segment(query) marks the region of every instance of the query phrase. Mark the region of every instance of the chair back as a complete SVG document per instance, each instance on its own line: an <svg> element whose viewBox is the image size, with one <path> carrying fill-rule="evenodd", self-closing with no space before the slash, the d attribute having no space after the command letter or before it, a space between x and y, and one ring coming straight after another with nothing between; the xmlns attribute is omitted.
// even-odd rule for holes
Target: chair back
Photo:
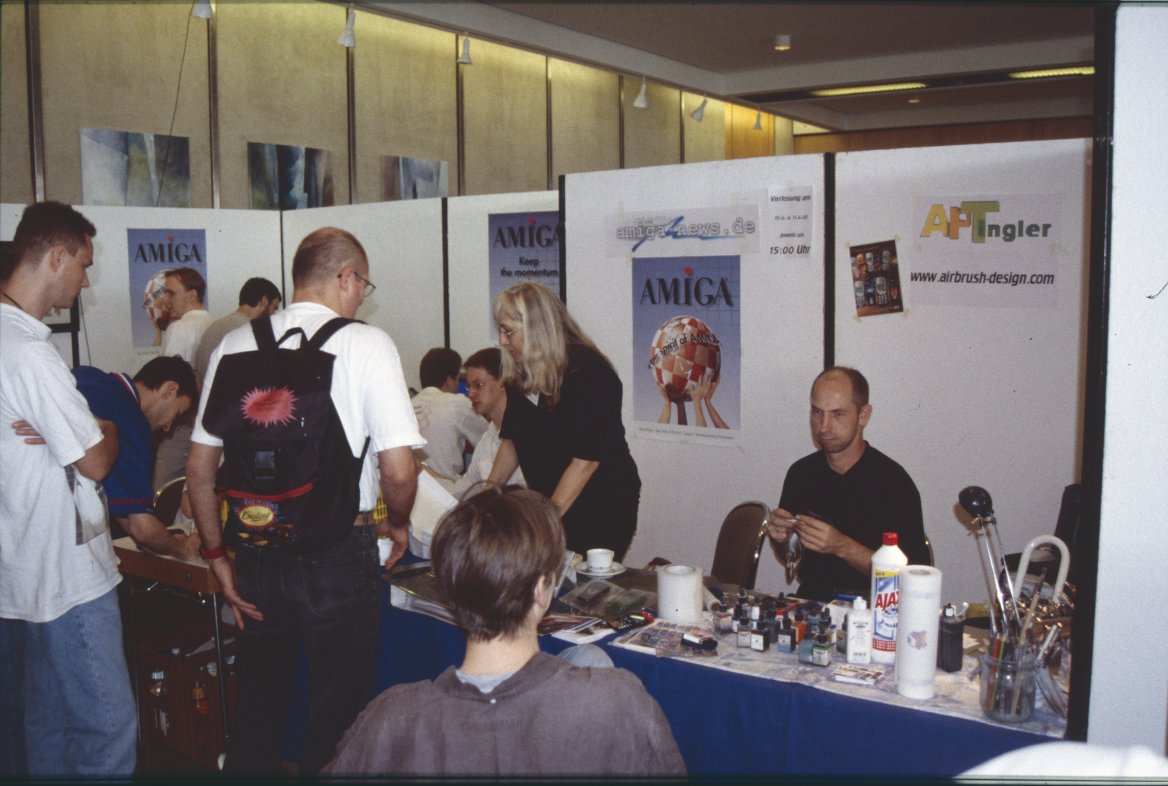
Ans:
<svg viewBox="0 0 1168 786"><path fill-rule="evenodd" d="M161 521L163 525L169 527L173 525L181 505L181 497L186 478L181 476L168 482L155 492L153 503L156 517Z"/></svg>
<svg viewBox="0 0 1168 786"><path fill-rule="evenodd" d="M769 515L769 507L760 501L740 503L728 513L722 524L716 544L711 574L720 582L734 584L748 589L754 587L761 550L766 536L766 526Z"/></svg>

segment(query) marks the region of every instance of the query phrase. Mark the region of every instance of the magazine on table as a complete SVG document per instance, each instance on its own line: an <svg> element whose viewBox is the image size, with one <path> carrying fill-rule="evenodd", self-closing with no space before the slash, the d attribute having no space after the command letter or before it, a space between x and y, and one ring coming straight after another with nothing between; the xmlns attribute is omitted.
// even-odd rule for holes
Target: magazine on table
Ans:
<svg viewBox="0 0 1168 786"><path fill-rule="evenodd" d="M667 621L668 620L656 620L650 624L625 633L612 642L616 646L659 656L670 656L697 657L714 655L715 651L705 651L683 644L683 637L687 634L696 639L706 639L714 637L710 625Z"/></svg>
<svg viewBox="0 0 1168 786"><path fill-rule="evenodd" d="M583 644L595 642L614 633L614 629L605 621L594 616L556 613L548 613L540 622L538 628L539 635L550 635L556 638L575 644Z"/></svg>

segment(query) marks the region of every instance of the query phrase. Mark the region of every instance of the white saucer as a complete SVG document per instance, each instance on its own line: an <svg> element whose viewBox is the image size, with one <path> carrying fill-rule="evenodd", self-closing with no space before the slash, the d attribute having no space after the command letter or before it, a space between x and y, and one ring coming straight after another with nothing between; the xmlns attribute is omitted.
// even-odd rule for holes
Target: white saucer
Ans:
<svg viewBox="0 0 1168 786"><path fill-rule="evenodd" d="M576 572L580 574L594 578L604 578L618 575L626 570L625 566L619 563L614 561L609 569L601 571L600 570L594 571L589 569L585 561L576 567Z"/></svg>

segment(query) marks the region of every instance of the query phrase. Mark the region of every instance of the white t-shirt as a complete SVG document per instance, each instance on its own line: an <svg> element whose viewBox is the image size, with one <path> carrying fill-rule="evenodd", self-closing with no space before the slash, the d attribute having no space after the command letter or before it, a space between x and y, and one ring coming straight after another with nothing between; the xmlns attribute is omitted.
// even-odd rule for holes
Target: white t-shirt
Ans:
<svg viewBox="0 0 1168 786"><path fill-rule="evenodd" d="M500 433L494 423L488 421L487 430L476 446L466 473L452 481L438 480L445 487L457 498L474 484L489 478L501 441ZM507 481L508 485L526 485L521 469L517 469Z"/></svg>
<svg viewBox="0 0 1168 786"><path fill-rule="evenodd" d="M487 420L474 412L469 398L461 394L445 392L435 387L425 387L411 401L422 434L428 442L424 452L428 464L433 470L444 477L455 478L463 473L463 450L466 443L476 446L486 430Z"/></svg>
<svg viewBox="0 0 1168 786"><path fill-rule="evenodd" d="M323 350L335 355L331 395L354 456L359 455L367 435L370 441L360 481L361 510L368 511L374 507L379 490L376 456L378 452L398 447L423 447L426 443L419 432L395 344L388 334L379 328L362 324L350 324L335 334L322 346ZM223 440L203 429L203 415L222 355L255 350L256 344L250 323L227 334L211 356L192 441L220 448ZM325 306L314 303L294 303L270 317L277 341L292 327L299 327L310 337L337 314ZM280 346L289 348L300 346L298 334Z"/></svg>
<svg viewBox="0 0 1168 786"><path fill-rule="evenodd" d="M73 608L104 595L121 580L108 531L79 544L76 507L64 468L82 458L87 450L101 441L101 431L70 371L48 338L51 328L17 308L0 303L0 617L35 622L50 622ZM26 420L44 437L45 445L27 445L10 425L17 420Z"/></svg>
<svg viewBox="0 0 1168 786"><path fill-rule="evenodd" d="M214 320L205 309L197 309L186 312L179 320L171 323L163 334L161 342L160 354L164 356L171 355L176 355L183 358L193 365L195 361L198 347L203 334Z"/></svg>

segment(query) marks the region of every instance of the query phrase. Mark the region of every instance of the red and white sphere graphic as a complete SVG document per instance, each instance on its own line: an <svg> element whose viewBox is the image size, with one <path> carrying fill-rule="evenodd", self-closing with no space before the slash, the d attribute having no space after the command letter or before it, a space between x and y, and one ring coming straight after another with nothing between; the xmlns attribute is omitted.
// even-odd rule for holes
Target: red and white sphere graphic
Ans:
<svg viewBox="0 0 1168 786"><path fill-rule="evenodd" d="M717 337L706 323L694 316L677 316L669 319L660 326L649 348L649 365L658 386L672 399L688 399L690 392L704 379L716 382L720 371L721 347Z"/></svg>
<svg viewBox="0 0 1168 786"><path fill-rule="evenodd" d="M143 307L152 322L157 323L159 319L167 316L156 303L162 299L165 282L166 270L155 274L146 284L143 295Z"/></svg>

